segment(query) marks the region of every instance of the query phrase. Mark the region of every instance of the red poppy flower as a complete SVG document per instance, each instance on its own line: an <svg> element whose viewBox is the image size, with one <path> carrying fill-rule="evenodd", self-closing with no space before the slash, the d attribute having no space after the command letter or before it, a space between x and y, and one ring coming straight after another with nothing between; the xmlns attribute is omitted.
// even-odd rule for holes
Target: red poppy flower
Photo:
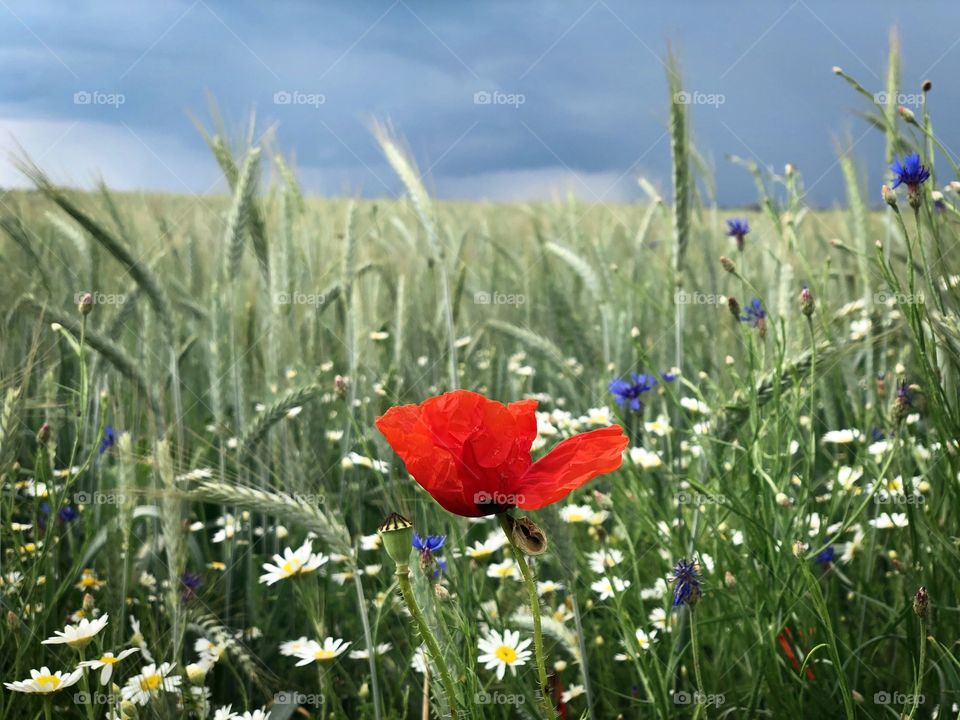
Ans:
<svg viewBox="0 0 960 720"><path fill-rule="evenodd" d="M594 477L618 469L628 440L620 426L612 426L574 436L563 441L537 462L531 461L530 448L537 435L536 400L526 400L504 405L473 392L458 390L425 400L422 404L393 407L375 423L417 482L445 509L461 516L476 517L497 513L514 507L535 510L558 501Z"/></svg>

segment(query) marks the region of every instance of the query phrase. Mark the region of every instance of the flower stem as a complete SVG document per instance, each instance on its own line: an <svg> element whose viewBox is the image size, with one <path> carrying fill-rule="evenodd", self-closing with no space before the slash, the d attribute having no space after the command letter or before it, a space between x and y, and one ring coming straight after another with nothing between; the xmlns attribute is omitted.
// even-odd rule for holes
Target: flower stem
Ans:
<svg viewBox="0 0 960 720"><path fill-rule="evenodd" d="M52 720L52 697L48 696L43 698L43 704L45 720Z"/></svg>
<svg viewBox="0 0 960 720"><path fill-rule="evenodd" d="M528 592L533 622L535 657L541 689L542 700L545 716L551 720L555 718L554 706L551 699L546 671L542 634L539 598L534 577L522 551L514 544L510 529L510 525L506 512L497 516L502 529L507 538L526 585Z"/></svg>
<svg viewBox="0 0 960 720"><path fill-rule="evenodd" d="M699 647L696 614L694 607L689 607L689 615L692 651L695 679L699 696L695 704L695 708L694 719L702 715L705 719L707 715L705 708L706 706L706 696L702 679L699 657Z"/></svg>
<svg viewBox="0 0 960 720"><path fill-rule="evenodd" d="M396 575L401 593L408 608L426 645L430 655L440 674L452 718L458 718L457 700L452 679L436 638L427 623L420 608L415 599L409 577L409 565L403 564L397 564Z"/></svg>
<svg viewBox="0 0 960 720"><path fill-rule="evenodd" d="M915 716L921 701L921 693L926 660L927 633L926 622L921 620L920 627L921 631L920 646L920 656L913 698L913 704L907 719L912 720Z"/></svg>

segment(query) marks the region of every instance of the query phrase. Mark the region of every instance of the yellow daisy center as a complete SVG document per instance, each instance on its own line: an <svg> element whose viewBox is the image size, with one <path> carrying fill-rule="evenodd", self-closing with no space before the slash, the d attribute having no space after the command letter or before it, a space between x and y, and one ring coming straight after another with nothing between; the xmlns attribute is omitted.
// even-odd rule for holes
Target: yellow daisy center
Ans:
<svg viewBox="0 0 960 720"><path fill-rule="evenodd" d="M477 549L475 550L471 550L469 554L471 558L478 559L483 558L492 555L492 551L488 549Z"/></svg>
<svg viewBox="0 0 960 720"><path fill-rule="evenodd" d="M104 655L99 658L99 662L105 664L110 665L114 664L118 662L118 658L111 655Z"/></svg>
<svg viewBox="0 0 960 720"><path fill-rule="evenodd" d="M517 653L515 649L509 646L501 645L496 649L495 654L498 659L511 666L517 659Z"/></svg>
<svg viewBox="0 0 960 720"><path fill-rule="evenodd" d="M290 575L295 573L299 571L301 564L298 560L295 559L291 560L287 560L281 567L281 569L285 574Z"/></svg>
<svg viewBox="0 0 960 720"><path fill-rule="evenodd" d="M325 649L318 650L315 654L315 659L317 660L324 661L332 659L337 655L333 650Z"/></svg>
<svg viewBox="0 0 960 720"><path fill-rule="evenodd" d="M148 691L155 691L160 687L162 680L162 676L159 674L150 674L152 675L145 676L140 679L140 689Z"/></svg>
<svg viewBox="0 0 960 720"><path fill-rule="evenodd" d="M59 687L61 680L57 676L46 674L41 674L35 680L36 684L44 688L56 689Z"/></svg>
<svg viewBox="0 0 960 720"><path fill-rule="evenodd" d="M585 516L581 513L577 512L573 512L568 515L568 522L582 522L585 520Z"/></svg>

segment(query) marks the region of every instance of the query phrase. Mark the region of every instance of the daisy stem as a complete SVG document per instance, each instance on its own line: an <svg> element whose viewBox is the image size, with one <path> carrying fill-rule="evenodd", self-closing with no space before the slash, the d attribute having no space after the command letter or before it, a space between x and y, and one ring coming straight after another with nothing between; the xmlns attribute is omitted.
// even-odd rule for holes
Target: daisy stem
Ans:
<svg viewBox="0 0 960 720"><path fill-rule="evenodd" d="M45 720L52 720L52 697L47 696L43 698L43 705Z"/></svg>
<svg viewBox="0 0 960 720"><path fill-rule="evenodd" d="M699 647L696 614L694 608L690 606L689 611L689 617L691 642L695 679L699 696L695 704L695 708L694 719L702 716L706 719L706 697L702 677L699 658Z"/></svg>
<svg viewBox="0 0 960 720"><path fill-rule="evenodd" d="M510 523L506 513L502 513L497 516L501 527L509 543L516 561L519 567L528 592L533 622L535 657L541 690L541 699L543 704L545 716L551 720L555 717L554 708L550 696L546 671L542 634L539 600L535 579L522 551L513 542Z"/></svg>
<svg viewBox="0 0 960 720"><path fill-rule="evenodd" d="M396 575L403 598L427 647L430 655L439 672L452 718L458 718L457 700L452 679L436 638L427 623L420 608L415 599L409 577L409 564L397 564Z"/></svg>
<svg viewBox="0 0 960 720"><path fill-rule="evenodd" d="M927 631L926 622L921 619L920 626L921 633L920 642L920 656L913 698L913 704L907 720L913 720L917 712L921 699L920 700L926 661Z"/></svg>

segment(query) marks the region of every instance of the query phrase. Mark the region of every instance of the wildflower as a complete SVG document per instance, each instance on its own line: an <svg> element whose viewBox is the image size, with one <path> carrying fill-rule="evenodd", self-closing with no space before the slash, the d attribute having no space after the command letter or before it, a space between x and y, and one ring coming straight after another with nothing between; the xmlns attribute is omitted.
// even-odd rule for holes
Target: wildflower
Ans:
<svg viewBox="0 0 960 720"><path fill-rule="evenodd" d="M884 512L878 517L869 521L870 526L880 529L890 529L907 527L909 523L905 513L888 513Z"/></svg>
<svg viewBox="0 0 960 720"><path fill-rule="evenodd" d="M506 630L502 633L492 629L486 638L481 638L478 642L478 647L481 653L478 657L478 662L485 663L485 669L497 668L497 680L502 680L508 667L516 676L516 666L525 665L533 653L526 649L531 643L530 639L520 640L519 631Z"/></svg>
<svg viewBox="0 0 960 720"><path fill-rule="evenodd" d="M729 237L735 238L738 250L742 252L744 248L744 243L745 237L750 231L749 222L743 218L731 218L726 220L728 229L726 234Z"/></svg>
<svg viewBox="0 0 960 720"><path fill-rule="evenodd" d="M370 654L369 650L363 649L365 650L358 650L350 651L349 656L352 659L369 659ZM375 655L384 655L392 649L392 643L380 643L375 648Z"/></svg>
<svg viewBox="0 0 960 720"><path fill-rule="evenodd" d="M84 673L81 667L66 675L61 671L52 672L44 665L40 670L30 669L31 678L20 681L5 682L4 686L9 690L17 692L37 694L50 694L74 685Z"/></svg>
<svg viewBox="0 0 960 720"><path fill-rule="evenodd" d="M412 540L412 547L418 551L420 555L420 563L421 567L425 572L432 567L435 561L434 556L442 549L446 539L446 535L429 535L421 537L418 533L414 532Z"/></svg>
<svg viewBox="0 0 960 720"><path fill-rule="evenodd" d="M568 438L534 464L528 452L537 434L536 400L526 400L504 405L469 391L457 390L427 400L421 404L393 407L376 421L377 426L404 462L413 478L447 511L467 517L477 517L505 511L514 507L532 510L557 502L594 477L618 469L628 440L620 426L611 426Z"/></svg>
<svg viewBox="0 0 960 720"><path fill-rule="evenodd" d="M849 444L859 439L861 435L860 431L856 429L846 429L842 430L830 431L823 435L822 442L828 444Z"/></svg>
<svg viewBox="0 0 960 720"><path fill-rule="evenodd" d="M728 309L730 313L735 320L739 322L741 318L741 313L742 309L740 305L738 300L734 297L730 296L727 300Z"/></svg>
<svg viewBox="0 0 960 720"><path fill-rule="evenodd" d="M425 645L420 645L414 653L412 657L410 665L413 670L422 674L426 673L429 666L429 659Z"/></svg>
<svg viewBox="0 0 960 720"><path fill-rule="evenodd" d="M140 651L135 647L122 650L118 656L111 652L106 652L96 660L88 660L80 662L78 667L83 668L89 668L93 670L101 669L100 684L104 686L108 684L112 675L113 667L116 663L133 654Z"/></svg>
<svg viewBox="0 0 960 720"><path fill-rule="evenodd" d="M753 327L757 329L761 338L765 337L767 314L760 299L754 298L746 308L744 313L740 318L740 322L747 322L751 323Z"/></svg>
<svg viewBox="0 0 960 720"><path fill-rule="evenodd" d="M900 422L908 415L910 410L913 406L913 398L911 390L906 381L899 381L893 405L892 415L895 421Z"/></svg>
<svg viewBox="0 0 960 720"><path fill-rule="evenodd" d="M473 546L466 548L465 555L474 560L487 558L491 556L505 545L507 541L505 536L501 533L495 533L483 541L476 541Z"/></svg>
<svg viewBox="0 0 960 720"><path fill-rule="evenodd" d="M649 451L641 447L635 447L630 449L629 454L632 462L645 470L652 469L662 466L663 462L661 458L657 453Z"/></svg>
<svg viewBox="0 0 960 720"><path fill-rule="evenodd" d="M614 597L615 593L619 593L625 591L631 584L631 582L618 577L612 577L607 576L591 584L591 589L598 593L600 600L606 600Z"/></svg>
<svg viewBox="0 0 960 720"><path fill-rule="evenodd" d="M812 316L815 310L815 301L812 293L809 287L804 286L801 291L799 297L799 303L802 314L807 317Z"/></svg>
<svg viewBox="0 0 960 720"><path fill-rule="evenodd" d="M312 572L328 562L330 558L320 553L312 553L312 541L308 539L298 549L285 548L282 556L278 554L273 555L274 564L264 563L262 567L266 572L259 577L259 582L271 585L281 580Z"/></svg>
<svg viewBox="0 0 960 720"><path fill-rule="evenodd" d="M85 591L92 590L96 591L101 589L106 582L99 580L95 571L89 568L86 568L82 570L80 581L74 586L79 590Z"/></svg>
<svg viewBox="0 0 960 720"><path fill-rule="evenodd" d="M71 647L79 649L84 647L107 625L108 615L104 615L92 621L84 618L76 625L67 625L63 631L55 631L55 636L42 641L43 645L66 644Z"/></svg>
<svg viewBox="0 0 960 720"><path fill-rule="evenodd" d="M833 545L829 545L814 558L816 563L823 565L828 565L834 561L836 552Z"/></svg>
<svg viewBox="0 0 960 720"><path fill-rule="evenodd" d="M614 395L616 403L621 407L627 407L636 412L641 411L643 407L641 396L652 389L657 383L656 378L651 375L631 373L631 381L618 378L613 380L609 384L609 391Z"/></svg>
<svg viewBox="0 0 960 720"><path fill-rule="evenodd" d="M112 426L109 425L104 428L104 433L98 448L98 457L103 455L108 450L116 444L117 438L116 434Z"/></svg>
<svg viewBox="0 0 960 720"><path fill-rule="evenodd" d="M137 705L145 705L153 698L157 697L162 692L176 692L182 681L180 676L170 674L174 667L173 663L165 662L158 666L154 664L145 665L139 674L130 678L121 690L121 694L124 700L132 702Z"/></svg>
<svg viewBox="0 0 960 720"><path fill-rule="evenodd" d="M608 549L588 553L588 559L591 570L599 574L605 574L607 570L622 562L624 557L622 552L616 549Z"/></svg>
<svg viewBox="0 0 960 720"><path fill-rule="evenodd" d="M280 654L284 656L296 656L303 652L307 647L309 643L307 636L303 636L297 640L283 642L279 647Z"/></svg>
<svg viewBox="0 0 960 720"><path fill-rule="evenodd" d="M537 581L537 590L539 595L544 595L560 591L560 590L564 589L564 585L553 581Z"/></svg>
<svg viewBox="0 0 960 720"><path fill-rule="evenodd" d="M672 432L672 428L669 419L664 415L659 415L653 422L644 422L644 428L646 432L656 435L660 437L664 437Z"/></svg>
<svg viewBox="0 0 960 720"><path fill-rule="evenodd" d="M929 170L922 164L918 153L912 153L903 157L902 161L895 158L890 168L894 175L892 189L896 189L902 184L906 185L910 194L915 195L918 191L920 185L930 178Z"/></svg>
<svg viewBox="0 0 960 720"><path fill-rule="evenodd" d="M652 645L657 633L653 631L649 634L642 629L637 628L635 635L638 648L642 651L648 650Z"/></svg>
<svg viewBox="0 0 960 720"><path fill-rule="evenodd" d="M227 643L223 641L215 642L207 638L198 638L194 644L194 649L198 654L201 663L210 668L222 659L227 649Z"/></svg>
<svg viewBox="0 0 960 720"><path fill-rule="evenodd" d="M573 523L589 522L594 515L594 510L590 507L586 505L567 505L561 509L559 513L560 517L564 522Z"/></svg>
<svg viewBox="0 0 960 720"><path fill-rule="evenodd" d="M319 662L326 662L331 661L345 652L351 643L338 638L327 637L322 644L315 641L309 641L304 649L295 656L301 660L297 663L297 667L306 665L316 661Z"/></svg>
<svg viewBox="0 0 960 720"><path fill-rule="evenodd" d="M720 263L723 269L727 272L732 274L736 274L736 267L734 262L729 258L725 256L720 256Z"/></svg>
<svg viewBox="0 0 960 720"><path fill-rule="evenodd" d="M518 568L512 559L507 559L500 563L492 563L487 569L487 576L492 578L505 579L510 578L516 580L520 580L521 576Z"/></svg>
<svg viewBox="0 0 960 720"><path fill-rule="evenodd" d="M564 704L568 703L573 699L581 696L585 694L585 689L583 685L574 684L570 686L568 690L562 692L561 699Z"/></svg>
<svg viewBox="0 0 960 720"><path fill-rule="evenodd" d="M675 583L673 604L674 608L684 603L692 607L698 602L701 596L701 579L699 573L699 563L695 560L688 562L682 558L676 565L670 582Z"/></svg>
<svg viewBox="0 0 960 720"><path fill-rule="evenodd" d="M921 586L917 591L913 599L913 609L915 613L922 621L926 621L928 617L929 601L929 596L925 587Z"/></svg>
<svg viewBox="0 0 960 720"><path fill-rule="evenodd" d="M688 411L697 414L710 414L710 408L703 402L695 398L683 398L679 401L681 406Z"/></svg>
<svg viewBox="0 0 960 720"><path fill-rule="evenodd" d="M199 575L191 572L184 572L180 578L181 598L182 602L187 603L195 597L198 590L202 584L202 580Z"/></svg>
<svg viewBox="0 0 960 720"><path fill-rule="evenodd" d="M78 312L83 316L87 316L92 312L94 303L93 295L88 292L81 296L78 302Z"/></svg>

